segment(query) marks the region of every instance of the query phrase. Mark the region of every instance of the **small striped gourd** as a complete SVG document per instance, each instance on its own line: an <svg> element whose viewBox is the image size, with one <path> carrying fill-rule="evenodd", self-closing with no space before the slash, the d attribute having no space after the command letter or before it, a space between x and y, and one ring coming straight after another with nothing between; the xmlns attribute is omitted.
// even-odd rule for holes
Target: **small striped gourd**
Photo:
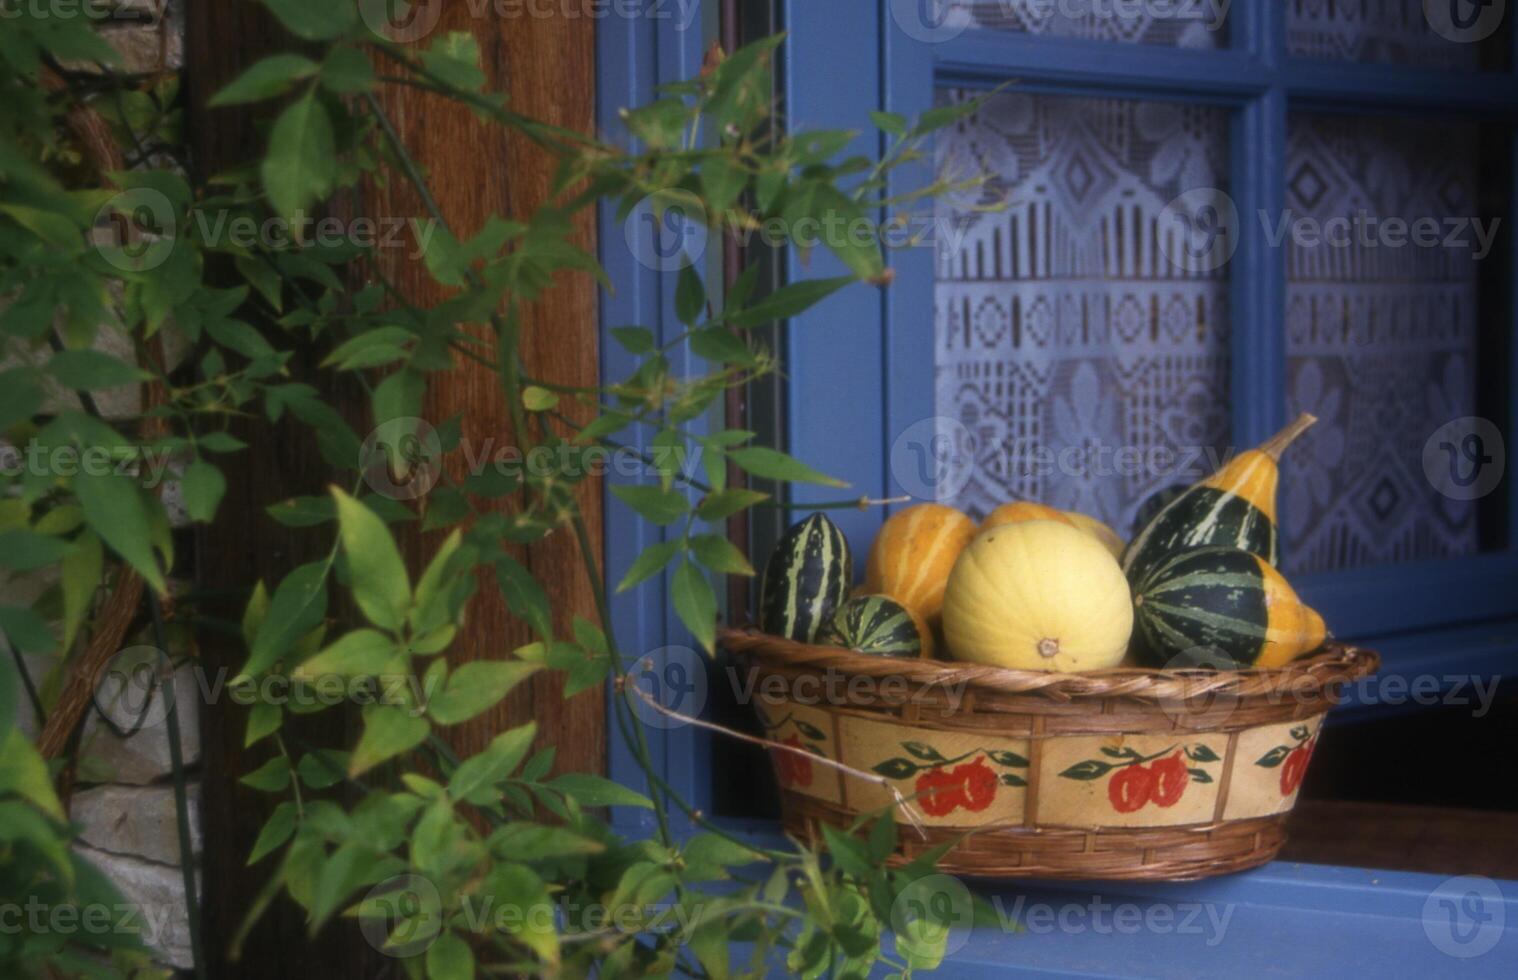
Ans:
<svg viewBox="0 0 1518 980"><path fill-rule="evenodd" d="M836 525L821 513L815 513L786 530L766 563L761 581L760 602L760 627L764 632L804 643L812 643L822 627L848 596L853 577L853 562L848 543Z"/></svg>
<svg viewBox="0 0 1518 980"><path fill-rule="evenodd" d="M886 596L868 595L853 598L842 604L817 637L820 643L847 648L864 654L900 658L932 658L931 634L922 621L911 609Z"/></svg>
<svg viewBox="0 0 1518 980"><path fill-rule="evenodd" d="M1154 568L1135 588L1136 653L1154 665L1163 667L1208 666L1223 669L1280 666L1321 646L1327 635L1322 617L1302 602L1278 570L1257 555L1236 548L1199 548L1174 555Z"/></svg>
<svg viewBox="0 0 1518 980"><path fill-rule="evenodd" d="M891 516L883 525L872 546L866 566L865 589L866 593L890 596L914 611L934 629L940 621L945 587L955 562L977 532L976 524L961 511L945 505L929 503L909 507Z"/></svg>
<svg viewBox="0 0 1518 980"><path fill-rule="evenodd" d="M1303 432L1317 421L1306 413L1267 442L1234 458L1214 475L1183 492L1161 509L1127 546L1121 562L1131 583L1145 581L1154 568L1171 556L1188 549L1218 546L1238 549L1257 555L1274 566L1278 557L1276 501L1281 453Z"/></svg>

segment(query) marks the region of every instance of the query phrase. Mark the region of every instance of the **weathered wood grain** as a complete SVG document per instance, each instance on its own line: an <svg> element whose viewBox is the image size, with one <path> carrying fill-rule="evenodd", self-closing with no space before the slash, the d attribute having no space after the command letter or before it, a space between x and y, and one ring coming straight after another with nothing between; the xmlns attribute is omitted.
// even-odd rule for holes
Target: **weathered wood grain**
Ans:
<svg viewBox="0 0 1518 980"><path fill-rule="evenodd" d="M308 940L301 910L279 898L245 943L240 963L227 961L228 945L275 860L247 869L242 864L274 800L237 784L237 778L265 761L267 748L242 749L246 712L223 698L203 712L205 850L203 912L210 976L236 979L287 976L349 978L397 976L396 964L372 951L352 926L331 926L316 940ZM271 584L327 547L318 534L291 533L264 515L264 505L296 494L323 493L331 477L307 432L282 424L271 439L262 425L250 451L231 463L223 515L200 539L198 568L205 588L234 588L259 578ZM383 100L407 143L428 171L440 206L462 234L476 230L490 212L520 217L544 197L552 173L548 158L481 122L470 113L420 91L391 88ZM588 18L524 17L471 16L470 5L453 4L439 29L470 30L480 41L491 89L507 91L514 109L589 132L594 114L594 22ZM247 161L263 149L258 125L269 109L211 111L204 105L212 93L268 52L292 47L256 2L217 2L186 5L188 119L197 174L202 179ZM474 752L500 730L536 718L545 744L558 746L558 767L601 772L605 761L604 698L598 689L564 703L559 679L543 676L497 710L445 733L461 752ZM565 384L594 384L598 375L595 286L586 279L563 282L524 322L527 369L536 376ZM492 374L477 364L461 360L452 375L434 380L425 414L436 423L461 412L464 435L477 455L492 438L496 449L509 446L512 433ZM557 627L567 630L574 614L594 618L592 596L573 540L566 530L521 555L550 591ZM452 656L457 661L502 657L530 638L526 626L510 617L492 580L483 581ZM421 203L397 180L362 193L352 212L374 217L422 215ZM441 295L409 248L382 257L398 288L420 303L432 303ZM295 734L315 745L339 744L352 734L351 718L328 712L301 719ZM208 633L202 640L207 673L236 673L247 653L236 639ZM600 481L590 481L580 491L597 550L603 527ZM332 390L359 435L367 431L367 410L360 391ZM403 545L417 568L439 541L410 532ZM236 621L244 599L230 599L213 614ZM578 227L583 245L593 246L593 216L586 214Z"/></svg>

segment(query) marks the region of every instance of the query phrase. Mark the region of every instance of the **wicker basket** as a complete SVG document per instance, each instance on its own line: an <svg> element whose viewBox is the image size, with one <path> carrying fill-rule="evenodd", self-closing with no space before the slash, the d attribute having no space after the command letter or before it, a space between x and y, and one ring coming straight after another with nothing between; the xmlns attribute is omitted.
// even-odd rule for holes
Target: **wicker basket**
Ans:
<svg viewBox="0 0 1518 980"><path fill-rule="evenodd" d="M899 790L920 813L921 833L901 832L898 863L948 841L961 841L938 862L944 872L1002 877L1187 880L1243 870L1271 861L1285 841L1284 828L1324 716L1337 702L1340 686L1375 672L1380 660L1373 652L1337 645L1280 669L1226 672L1115 669L1082 674L1054 674L924 660L894 660L788 641L749 629L721 632L721 642L752 675L754 702L767 738L887 778L876 783L809 760L806 755L773 749L787 832L815 841L819 823L845 826L860 815L891 807Z"/></svg>

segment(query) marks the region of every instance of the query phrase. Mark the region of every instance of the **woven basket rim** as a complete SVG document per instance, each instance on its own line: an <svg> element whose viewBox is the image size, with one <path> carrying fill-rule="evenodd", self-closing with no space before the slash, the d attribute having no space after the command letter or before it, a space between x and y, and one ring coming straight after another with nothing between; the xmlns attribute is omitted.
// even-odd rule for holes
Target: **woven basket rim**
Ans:
<svg viewBox="0 0 1518 980"><path fill-rule="evenodd" d="M1026 671L993 666L922 659L913 660L863 655L846 649L799 643L748 627L719 627L718 644L737 655L753 657L770 665L817 671L831 671L874 678L897 677L922 685L962 685L993 694L1038 696L1060 701L1117 697L1156 702L1187 701L1219 695L1244 698L1317 694L1335 685L1353 682L1376 672L1381 658L1374 651L1335 642L1327 643L1322 651L1280 667L1225 671L1205 669L1163 669L1120 667L1081 673Z"/></svg>

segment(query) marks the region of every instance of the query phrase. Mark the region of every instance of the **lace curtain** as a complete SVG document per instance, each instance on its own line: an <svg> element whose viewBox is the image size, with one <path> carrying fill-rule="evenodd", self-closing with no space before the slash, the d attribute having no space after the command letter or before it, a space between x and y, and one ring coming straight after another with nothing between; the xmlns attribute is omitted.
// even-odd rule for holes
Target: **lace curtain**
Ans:
<svg viewBox="0 0 1518 980"><path fill-rule="evenodd" d="M1011 499L1029 499L1090 513L1126 532L1140 503L1158 489L1198 478L1228 440L1229 331L1226 271L1183 273L1160 253L1158 224L1165 205L1186 189L1224 185L1227 171L1227 114L1223 110L1178 104L1010 93L999 96L939 141L940 164L949 174L990 173L995 178L974 196L939 200L940 235L936 297L936 401L940 430L973 460L954 502L978 516Z"/></svg>
<svg viewBox="0 0 1518 980"><path fill-rule="evenodd" d="M1217 16L1213 0L1174 4L1175 14L1167 16L1164 4L1132 5L1136 12L1128 16L1126 8L1097 0L1079 3L1057 3L1052 0L934 0L936 11L945 23L1050 36L1206 49L1227 46L1226 17Z"/></svg>
<svg viewBox="0 0 1518 980"><path fill-rule="evenodd" d="M1359 224L1348 245L1287 243L1288 404L1292 412L1312 411L1321 421L1287 457L1283 493L1288 568L1298 571L1340 569L1378 563L1469 554L1478 549L1475 505L1438 494L1423 472L1423 444L1442 423L1477 414L1475 364L1477 354L1479 241L1467 228L1468 247L1445 247L1447 216L1477 216L1477 131L1468 125L1303 114L1290 118L1287 169L1288 205L1294 212L1318 222L1354 215ZM1374 229L1392 216L1408 221L1440 219L1439 245L1392 247L1380 242Z"/></svg>
<svg viewBox="0 0 1518 980"><path fill-rule="evenodd" d="M1163 208L1185 190L1226 185L1228 125L1225 111L1181 104L1003 93L940 140L939 163L947 174L989 173L995 177L976 193L940 199L935 324L935 393L940 443L956 447L953 502L978 516L1011 499L1029 499L1093 514L1128 534L1138 509L1153 492L1205 476L1230 451L1228 270L1183 273L1161 254ZM1312 411L1323 420L1289 455L1282 500L1289 569L1301 572L1467 554L1479 549L1475 506L1439 495L1422 472L1423 444L1438 425L1475 413L1479 262L1471 249L1326 244L1306 247L1287 235L1287 403L1292 412ZM1380 220L1475 216L1478 150L1475 127L1297 114L1291 120L1286 176L1291 215L1318 222L1349 215L1373 227Z"/></svg>
<svg viewBox="0 0 1518 980"><path fill-rule="evenodd" d="M1453 42L1434 31L1426 15L1423 0L1287 0L1287 44L1290 55L1304 58L1393 64L1446 69L1477 70L1481 52L1481 45Z"/></svg>

